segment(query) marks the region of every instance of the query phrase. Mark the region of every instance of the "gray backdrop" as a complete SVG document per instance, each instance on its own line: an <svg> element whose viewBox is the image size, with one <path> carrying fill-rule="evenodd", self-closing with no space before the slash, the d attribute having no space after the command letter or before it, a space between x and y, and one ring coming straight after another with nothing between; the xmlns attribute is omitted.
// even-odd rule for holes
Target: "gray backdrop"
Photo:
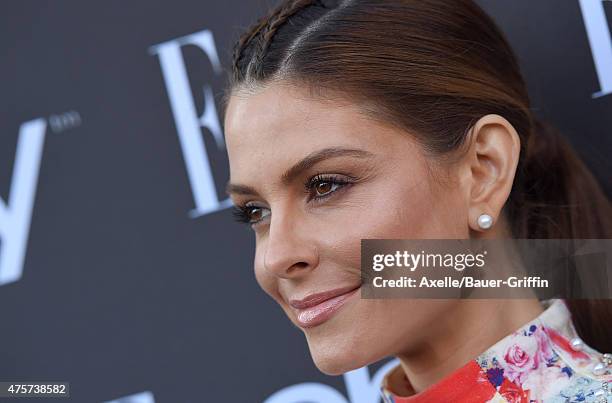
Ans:
<svg viewBox="0 0 612 403"><path fill-rule="evenodd" d="M323 376L313 364L301 332L290 324L281 309L258 288L252 270L254 239L249 228L233 222L223 188L228 179L228 163L223 141L219 102L232 42L273 1L120 1L88 2L72 0L46 1L2 1L0 16L0 381L69 381L72 402L120 401L125 403L248 402L286 403L309 402L376 402L382 362L338 377ZM499 23L518 53L537 114L557 125L567 135L610 192L610 153L612 149L612 2L599 0L479 1Z"/></svg>

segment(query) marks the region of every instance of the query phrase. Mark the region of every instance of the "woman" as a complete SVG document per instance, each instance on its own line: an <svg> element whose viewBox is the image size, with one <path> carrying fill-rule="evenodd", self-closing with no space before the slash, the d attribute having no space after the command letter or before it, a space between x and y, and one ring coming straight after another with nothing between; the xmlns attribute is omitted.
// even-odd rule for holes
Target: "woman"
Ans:
<svg viewBox="0 0 612 403"><path fill-rule="evenodd" d="M401 363L386 375L381 391L385 402L605 401L607 382L612 380L612 360L601 352L612 351L612 302L608 300L554 300L520 299L496 300L360 299L360 240L367 238L395 239L542 238L611 238L610 201L568 145L532 115L526 90L514 53L493 21L471 0L360 0L332 2L297 0L284 2L243 34L234 49L233 70L225 102L225 126L231 181L228 187L239 220L250 224L256 237L255 272L258 283L283 309L291 321L304 332L315 364L324 374L337 375L394 355Z"/></svg>

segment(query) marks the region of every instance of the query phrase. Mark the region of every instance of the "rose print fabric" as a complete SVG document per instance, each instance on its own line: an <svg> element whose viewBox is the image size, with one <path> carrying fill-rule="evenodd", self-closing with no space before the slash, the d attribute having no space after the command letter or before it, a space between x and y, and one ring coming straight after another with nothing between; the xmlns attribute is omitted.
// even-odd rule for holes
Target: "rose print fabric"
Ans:
<svg viewBox="0 0 612 403"><path fill-rule="evenodd" d="M436 384L417 394L402 396L393 392L393 387L402 384L403 388L412 389L399 364L385 375L381 388L382 401L386 403L555 403L591 402L596 403L612 403L612 370L608 374L594 375L593 367L601 362L602 354L586 345L577 351L571 347L571 340L579 337L572 323L570 312L562 299L543 301L546 309L540 316L498 342L483 353Z"/></svg>

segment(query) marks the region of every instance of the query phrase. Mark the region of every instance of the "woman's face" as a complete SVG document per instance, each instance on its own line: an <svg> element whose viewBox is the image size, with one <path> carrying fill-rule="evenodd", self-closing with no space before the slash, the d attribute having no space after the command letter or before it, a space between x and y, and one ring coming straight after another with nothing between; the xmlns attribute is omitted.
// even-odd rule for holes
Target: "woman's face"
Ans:
<svg viewBox="0 0 612 403"><path fill-rule="evenodd" d="M420 348L436 334L436 327L454 302L422 299L360 299L360 241L365 238L404 239L442 238L467 238L469 234L467 197L452 176L452 170L444 170L425 157L420 147L408 133L373 120L360 112L359 106L347 101L313 98L306 89L276 83L265 86L254 93L236 93L230 98L225 117L225 131L230 167L230 185L228 189L236 206L244 206L256 238L254 265L256 278L261 287L281 306L290 320L304 332L315 364L324 373L335 375L372 363L391 355L407 354ZM311 295L329 291L339 296L309 308L297 302Z"/></svg>

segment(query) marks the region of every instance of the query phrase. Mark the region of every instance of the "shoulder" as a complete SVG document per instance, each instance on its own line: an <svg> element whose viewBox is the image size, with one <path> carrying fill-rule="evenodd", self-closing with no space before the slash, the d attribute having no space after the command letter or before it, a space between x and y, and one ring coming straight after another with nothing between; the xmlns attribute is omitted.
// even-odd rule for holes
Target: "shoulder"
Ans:
<svg viewBox="0 0 612 403"><path fill-rule="evenodd" d="M555 403L560 402L598 402L612 403L612 355L602 353L590 347L579 338L572 322L566 306L560 299L550 303L548 309L537 319L502 340L477 358L478 363L500 395L510 401L515 401L508 398L512 395L522 396L528 401L532 400Z"/></svg>

